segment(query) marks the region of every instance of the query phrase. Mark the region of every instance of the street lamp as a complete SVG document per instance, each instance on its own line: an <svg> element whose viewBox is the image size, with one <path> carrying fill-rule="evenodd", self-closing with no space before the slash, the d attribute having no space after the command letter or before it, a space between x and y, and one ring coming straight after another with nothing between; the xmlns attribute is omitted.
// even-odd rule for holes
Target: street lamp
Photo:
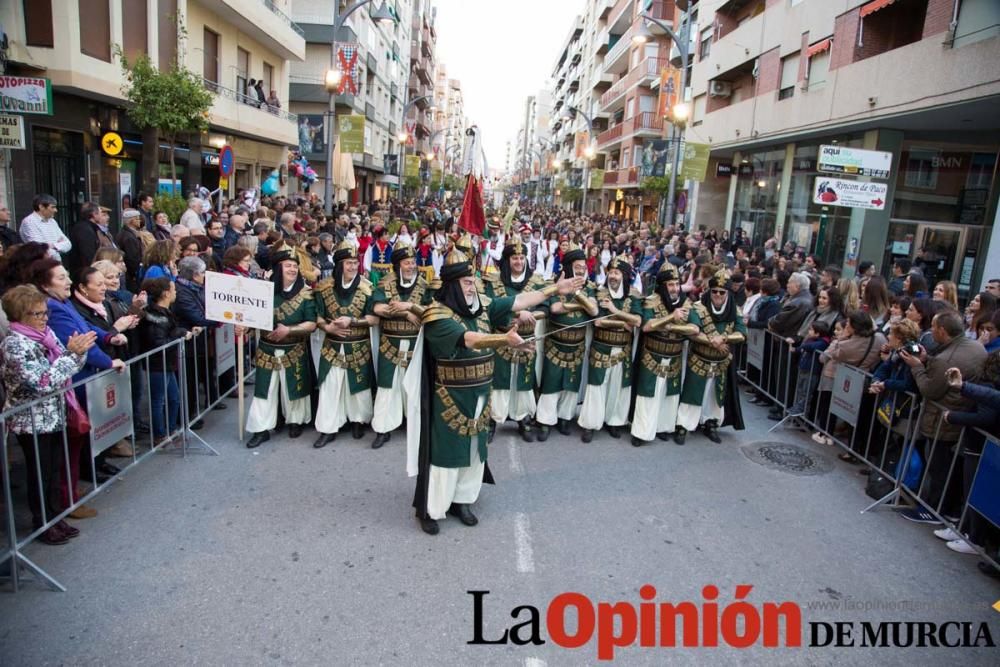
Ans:
<svg viewBox="0 0 1000 667"><path fill-rule="evenodd" d="M330 67L324 78L324 85L329 95L328 104L328 114L330 118L330 131L326 134L329 138L328 145L329 150L325 180L325 213L332 216L333 206L332 172L334 167L333 162L333 154L336 143L337 127L336 119L335 98L344 74L339 68L336 62L336 43L337 35L349 16L359 9L373 2L373 0L357 0L354 4L350 5L343 14L338 14L339 2L333 2L333 17L334 21L331 44ZM371 20L377 23L384 22L395 22L395 18L389 9L387 3L383 0L382 5L370 13Z"/></svg>
<svg viewBox="0 0 1000 667"><path fill-rule="evenodd" d="M398 171L397 177L400 199L402 199L403 193L403 182L405 149L405 143L409 137L408 133L404 129L397 134L397 138L399 142L399 148ZM421 101L431 101L429 108L433 108L433 100L425 96L419 96L404 104L401 116L401 123L405 126L407 113L413 106Z"/></svg>
<svg viewBox="0 0 1000 667"><path fill-rule="evenodd" d="M589 187L589 166L590 160L595 156L595 150L590 142L594 140L593 127L592 119L578 108L574 106L567 106L567 112L575 113L581 116L587 124L588 130L588 145L584 150L584 158L585 156L583 175L583 194L581 206L581 214L586 215L586 208L587 194ZM572 120L571 116L566 116L567 119Z"/></svg>
<svg viewBox="0 0 1000 667"><path fill-rule="evenodd" d="M654 37L646 22L656 25L676 44L681 60L681 78L679 96L680 101L673 108L672 136L673 152L672 168L670 173L666 212L666 224L673 224L675 207L675 197L676 177L679 166L680 153L684 130L690 112L688 106L684 101L688 73L690 24L688 3L677 2L677 6L682 9L680 35L674 32L668 24L648 14L639 15L643 22L633 36L633 42L639 44L647 42Z"/></svg>

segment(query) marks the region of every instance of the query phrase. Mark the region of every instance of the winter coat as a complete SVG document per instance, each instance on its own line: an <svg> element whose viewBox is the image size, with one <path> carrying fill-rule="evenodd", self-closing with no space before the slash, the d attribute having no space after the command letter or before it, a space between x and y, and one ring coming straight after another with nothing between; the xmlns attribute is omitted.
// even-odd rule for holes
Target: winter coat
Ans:
<svg viewBox="0 0 1000 667"><path fill-rule="evenodd" d="M61 390L68 381L81 371L87 358L68 351L59 341L60 357L50 363L44 346L19 333L11 332L0 345L0 356L2 360L2 376L6 397L4 411L48 395L50 396L31 409L26 409L8 417L6 423L9 430L15 433L52 433L61 431L64 421L62 404L66 401Z"/></svg>
<svg viewBox="0 0 1000 667"><path fill-rule="evenodd" d="M971 412L975 407L975 402L963 396L962 392L949 386L946 374L947 369L954 367L960 369L963 379L974 382L980 375L987 357L986 351L980 343L968 339L961 335L940 346L934 352L929 354L925 364L912 369L913 376L922 397L925 401L924 412L920 426L921 434L928 438L934 438L937 431L940 441L955 442L960 438L961 426L941 422L940 417L942 410L958 412Z"/></svg>
<svg viewBox="0 0 1000 667"><path fill-rule="evenodd" d="M152 304L147 307L143 319L139 325L139 333L142 350L149 351L161 347L177 339L185 337L188 331L178 326L174 314L168 309ZM178 367L178 351L173 348L149 356L149 372L175 372Z"/></svg>
<svg viewBox="0 0 1000 667"><path fill-rule="evenodd" d="M793 296L788 296L782 304L779 312L769 322L768 327L771 331L783 338L788 338L796 335L803 321L814 308L812 295L806 290L802 290Z"/></svg>

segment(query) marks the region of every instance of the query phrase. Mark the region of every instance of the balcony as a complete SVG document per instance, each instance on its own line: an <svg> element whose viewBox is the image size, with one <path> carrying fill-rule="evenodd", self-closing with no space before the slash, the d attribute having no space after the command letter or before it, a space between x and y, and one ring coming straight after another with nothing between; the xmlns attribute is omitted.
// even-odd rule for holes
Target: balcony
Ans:
<svg viewBox="0 0 1000 667"><path fill-rule="evenodd" d="M599 148L603 149L610 145L629 137L636 136L645 137L662 135L664 127L664 121L654 112L642 112L621 122L598 135L597 143Z"/></svg>
<svg viewBox="0 0 1000 667"><path fill-rule="evenodd" d="M210 111L210 123L217 128L264 139L268 141L293 145L297 144L297 127L298 116L283 109L274 109L268 106L260 107L257 98L245 95L233 89L224 87L218 83L203 79L203 85L215 95Z"/></svg>
<svg viewBox="0 0 1000 667"><path fill-rule="evenodd" d="M596 11L598 19L606 19L616 4L616 0L598 0Z"/></svg>
<svg viewBox="0 0 1000 667"><path fill-rule="evenodd" d="M606 54L610 47L610 36L611 34L608 28L605 28L599 32L596 38L595 54L602 55Z"/></svg>
<svg viewBox="0 0 1000 667"><path fill-rule="evenodd" d="M618 107L616 103L622 100L626 92L638 85L649 87L658 82L661 70L666 66L667 62L665 58L647 57L634 69L629 74L613 84L609 90L600 98L601 110L608 111Z"/></svg>
<svg viewBox="0 0 1000 667"><path fill-rule="evenodd" d="M627 122L626 121L612 127L598 135L597 140L598 148L602 148L607 145L621 138Z"/></svg>
<svg viewBox="0 0 1000 667"><path fill-rule="evenodd" d="M631 167L629 168L605 172L603 184L607 187L615 188L637 186L639 183L639 167Z"/></svg>
<svg viewBox="0 0 1000 667"><path fill-rule="evenodd" d="M285 59L301 61L305 60L305 48L306 44L303 30L276 6L272 0L201 0L200 4L208 11L217 14L221 20L231 24L269 49Z"/></svg>
<svg viewBox="0 0 1000 667"><path fill-rule="evenodd" d="M634 4L634 0L617 0L608 17L608 26L612 32L619 32L625 29L632 21L632 8Z"/></svg>
<svg viewBox="0 0 1000 667"><path fill-rule="evenodd" d="M606 92L609 87L614 83L614 79L613 75L603 72L603 70L597 70L597 72L594 76L591 82L591 88L600 92Z"/></svg>
<svg viewBox="0 0 1000 667"><path fill-rule="evenodd" d="M636 24L629 28L611 47L605 56L604 63L604 71L608 73L617 74L624 74L628 69L628 56L633 46L632 41L632 37L636 30Z"/></svg>

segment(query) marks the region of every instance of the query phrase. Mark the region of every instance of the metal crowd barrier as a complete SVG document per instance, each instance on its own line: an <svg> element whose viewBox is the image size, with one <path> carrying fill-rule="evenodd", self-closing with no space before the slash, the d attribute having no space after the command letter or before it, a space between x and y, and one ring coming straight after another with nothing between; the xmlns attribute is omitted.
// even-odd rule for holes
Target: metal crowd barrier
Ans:
<svg viewBox="0 0 1000 667"><path fill-rule="evenodd" d="M973 542L992 529L1000 539L1000 444L997 437L975 428L963 428L956 441L941 440L942 405L924 400L916 393L886 391L878 395L867 393L874 374L839 361L831 392L818 391L823 366L815 356L808 371L800 370L792 348L783 338L767 330L751 329L738 375L758 394L765 397L782 410L782 418L771 431L793 419L828 438L839 448L852 455L870 469L870 475L878 475L892 483L885 494L863 509L862 513L881 507L902 510L923 508L945 527L962 534L973 532L969 542L985 560L1000 570L997 553ZM800 373L816 379L806 386L807 394L801 410L795 409L797 380ZM932 405L940 409L931 435L923 434L921 427L927 408ZM915 451L923 465L917 485L906 484ZM887 398L889 427L878 419L879 405ZM980 440L991 456L985 457L975 450ZM972 492L978 488L979 497Z"/></svg>
<svg viewBox="0 0 1000 667"><path fill-rule="evenodd" d="M32 542L76 509L100 493L134 467L156 453L169 449L186 457L192 443L217 456L217 452L190 430L191 418L188 407L186 342L181 339L130 358L122 371L108 370L72 384L71 388L61 389L53 394L63 397L59 404L64 424L55 437L63 443L58 470L51 466L48 472L56 477L49 482L64 489L62 503L66 505L59 513L51 513L39 461L39 434L36 427L31 437L33 466L25 460L27 475L35 475L41 519L40 526L23 527L25 522L32 523L20 496L15 497L8 456L7 422L16 415L29 411L34 426L38 405L51 398L52 394L18 405L0 413L3 435L0 439L0 454L3 464L2 487L5 510L0 524L6 527L6 543L0 551L0 580L10 581L13 592L18 592L21 581L41 581L54 590L65 591L65 587L30 559L24 552ZM87 411L91 426L88 436L72 436L66 431L65 392L86 387L86 400L80 404ZM169 408L169 372L159 372L155 385L149 362L158 356L166 370L168 355L178 356L176 379L178 400L176 429L171 429ZM99 483L97 459L103 458L108 447L126 440L130 442L133 450L130 458L116 458L121 471ZM90 490L79 494L73 483L74 471L78 469L82 452L89 452ZM165 410L160 418L165 421L166 437L156 438L152 399L153 388L162 390ZM148 436L138 436L135 422L144 415L149 425ZM35 576L24 578L23 571ZM211 365L202 360L202 368ZM211 408L210 404L198 417ZM195 368L199 367L195 354Z"/></svg>

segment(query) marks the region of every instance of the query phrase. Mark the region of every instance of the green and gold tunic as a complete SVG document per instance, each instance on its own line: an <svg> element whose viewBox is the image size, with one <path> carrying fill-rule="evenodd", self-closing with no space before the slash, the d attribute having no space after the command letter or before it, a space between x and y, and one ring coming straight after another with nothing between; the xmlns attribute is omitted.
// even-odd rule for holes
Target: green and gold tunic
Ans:
<svg viewBox="0 0 1000 667"><path fill-rule="evenodd" d="M637 351L636 393L640 396L654 397L657 379L663 377L666 381L666 396L674 396L681 393L681 381L683 362L683 344L687 337L683 334L664 328L655 331L642 333L642 349ZM644 325L650 321L669 316L670 312L663 303L659 294L654 293L643 300L642 315ZM694 323L696 328L700 328L700 322L693 313L693 309L689 312L687 323ZM660 362L667 358L670 362L665 365ZM677 308L686 306L683 301Z"/></svg>
<svg viewBox="0 0 1000 667"><path fill-rule="evenodd" d="M480 460L486 463L488 428L491 416L490 395L495 355L490 349L477 350L469 349L459 343L466 332L490 333L510 320L514 299L510 297L492 300L481 295L482 310L477 318L464 318L437 301L427 309L422 318L424 327L425 353L433 356L435 368L432 392L432 407L433 420L430 431L430 461L432 465L447 468L467 467L471 465L469 439L476 437ZM477 419L476 410L479 399L483 399L483 408Z"/></svg>
<svg viewBox="0 0 1000 667"><path fill-rule="evenodd" d="M565 328L591 319L590 315L583 310L558 314L551 313L551 307L556 303L568 304L575 303L573 295L564 296L556 294L546 302L550 310L547 332L544 344L545 357L542 374L541 394L550 394L565 391L578 391L581 384L585 350L587 325L567 329ZM582 289L582 293L592 299L596 293L596 285L589 280Z"/></svg>
<svg viewBox="0 0 1000 667"><path fill-rule="evenodd" d="M630 387L632 382L632 358L633 330L631 326L623 330L603 329L595 326L588 359L588 385L600 385L604 383L607 370L623 362L622 387ZM628 314L642 315L642 298L639 292L624 293L622 297L617 299L611 297L609 290L600 287L597 291L597 300L599 304L606 298L610 299L619 310ZM612 313L601 306L598 317L606 317ZM621 348L619 355L612 355L613 348Z"/></svg>
<svg viewBox="0 0 1000 667"><path fill-rule="evenodd" d="M727 388L727 371L733 355L729 349L723 352L711 346L699 337L691 337L688 355L687 373L680 401L692 405L701 405L704 399L705 387L710 378L715 378L715 397L718 405L723 406ZM747 331L740 309L736 307L736 316L734 321L714 323L708 307L698 301L692 308L690 317L691 321L699 325L703 334L709 338L722 335L730 345L745 341Z"/></svg>
<svg viewBox="0 0 1000 667"><path fill-rule="evenodd" d="M402 316L395 318L381 317L377 370L376 375L378 386L382 388L391 388L396 367L406 370L412 357L415 342L421 328ZM422 306L430 302L431 292L425 279L420 275L407 290L400 287L395 272L389 272L379 283L372 296L371 302L373 312L375 305L401 301L411 302ZM403 354L400 350L400 344L404 339L409 341L409 350Z"/></svg>
<svg viewBox="0 0 1000 667"><path fill-rule="evenodd" d="M321 385L332 367L342 368L347 371L350 393L355 394L371 388L372 380L372 354L369 327L352 327L345 338L338 338L326 333L321 347L318 380ZM363 276L352 294L341 298L335 289L333 277L316 285L316 309L318 316L330 321L345 316L358 320L371 313L371 298L373 291L372 284Z"/></svg>
<svg viewBox="0 0 1000 667"><path fill-rule="evenodd" d="M294 400L309 397L312 391L312 383L311 360L309 352L309 334L302 334L293 339L290 335L280 343L272 343L262 336L257 349L254 361L257 372L254 393L255 398L267 399L272 372L285 369L289 399ZM281 324L289 327L306 322L316 322L316 306L312 292L308 287L303 287L294 297L286 300L281 290L277 290L274 300L274 326ZM275 352L281 350L283 354L276 357Z"/></svg>
<svg viewBox="0 0 1000 667"><path fill-rule="evenodd" d="M533 391L535 387L535 349L528 351L513 350L509 348L500 348L496 352L493 382L493 388L500 390L511 390L511 373L515 363L517 366L517 391ZM484 279L487 295L492 299L515 297L524 292L538 291L545 287L545 281L539 276L532 276L526 281L522 290L515 289L504 284L499 273L491 272ZM535 335L535 324L518 324L518 332L524 339ZM506 322L498 332L505 332L509 329L510 323ZM544 305L534 310L545 312Z"/></svg>

